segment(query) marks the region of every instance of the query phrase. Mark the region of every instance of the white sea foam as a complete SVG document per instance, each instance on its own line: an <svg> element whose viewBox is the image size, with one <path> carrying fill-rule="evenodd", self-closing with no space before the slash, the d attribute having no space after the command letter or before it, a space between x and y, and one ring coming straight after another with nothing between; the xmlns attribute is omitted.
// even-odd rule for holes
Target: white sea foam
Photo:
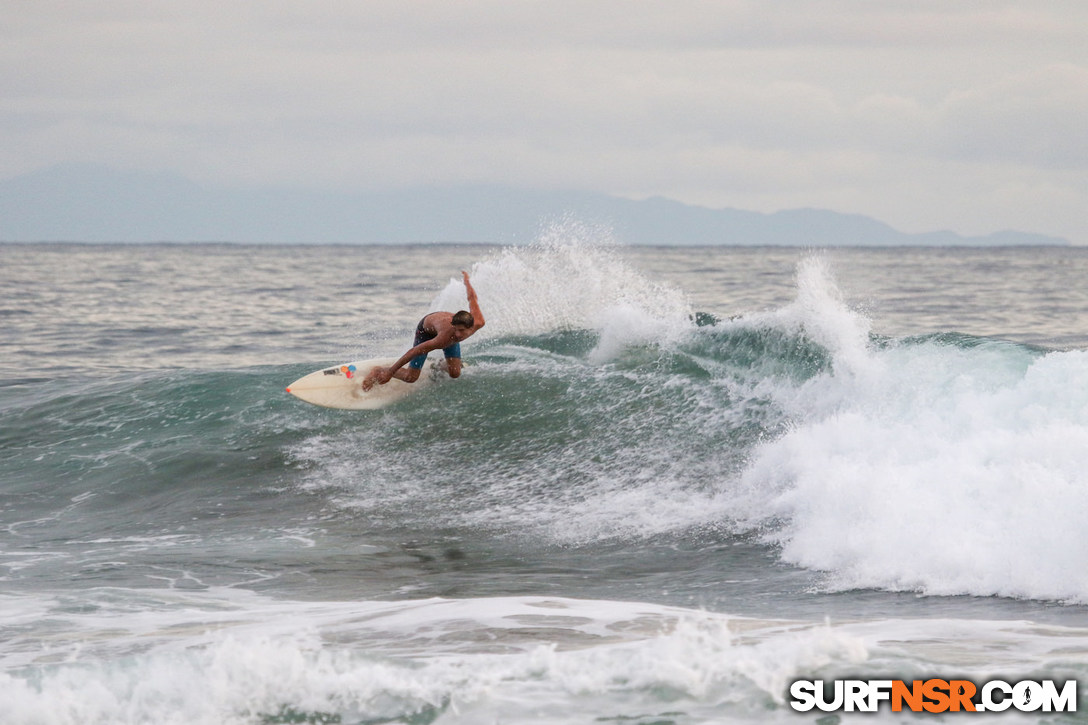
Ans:
<svg viewBox="0 0 1088 725"><path fill-rule="evenodd" d="M986 620L900 619L817 624L738 617L646 603L542 597L510 597L377 602L289 601L228 588L196 593L110 589L52 599L46 595L6 596L0 616L0 629L21 633L0 647L0 720L7 725L121 725L129 723L242 724L278 722L434 722L440 725L487 722L551 723L638 719L697 723L794 722L797 716L784 701L794 679L927 675L947 671L974 679L1083 676L1088 633L1084 629Z"/></svg>
<svg viewBox="0 0 1088 725"><path fill-rule="evenodd" d="M794 420L789 433L759 447L741 481L745 499L738 513L752 525L777 525L769 538L781 545L784 560L828 572L829 586L920 590L931 594L976 594L1088 601L1088 541L1083 524L1088 518L1088 353L1077 351L1038 355L1014 345L992 341L969 347L942 342L904 343L882 349L859 346L858 332L865 324L830 293L803 314L825 322L820 340L833 356L834 370L780 396ZM834 286L826 276L820 285Z"/></svg>
<svg viewBox="0 0 1088 725"><path fill-rule="evenodd" d="M123 606L109 611L100 600L92 613L58 615L68 627L67 656L60 662L30 663L0 676L0 719L11 725L90 723L246 723L326 717L353 721L435 716L440 724L505 721L552 723L586 716L623 717L638 713L681 712L692 721L743 722L755 715L790 716L782 701L789 682L803 672L856 666L869 656L861 638L823 626L749 620L649 604L536 597L402 602L273 602L239 591L189 596L184 603L165 601L157 611L141 600L139 618ZM101 651L106 640L114 657L93 656L80 646L85 642Z"/></svg>

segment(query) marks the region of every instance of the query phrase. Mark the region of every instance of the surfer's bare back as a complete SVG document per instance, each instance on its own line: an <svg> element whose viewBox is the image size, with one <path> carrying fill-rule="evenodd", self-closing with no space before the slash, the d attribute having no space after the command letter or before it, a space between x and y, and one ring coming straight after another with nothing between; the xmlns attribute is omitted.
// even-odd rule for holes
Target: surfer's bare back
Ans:
<svg viewBox="0 0 1088 725"><path fill-rule="evenodd" d="M362 389L369 390L375 383L385 384L394 377L409 383L415 382L430 352L441 349L445 356L447 372L452 379L460 376L462 363L459 344L484 326L485 322L467 272L462 271L470 311L461 310L455 313L441 311L430 313L422 318L417 325L413 346L390 367L374 367L362 381Z"/></svg>

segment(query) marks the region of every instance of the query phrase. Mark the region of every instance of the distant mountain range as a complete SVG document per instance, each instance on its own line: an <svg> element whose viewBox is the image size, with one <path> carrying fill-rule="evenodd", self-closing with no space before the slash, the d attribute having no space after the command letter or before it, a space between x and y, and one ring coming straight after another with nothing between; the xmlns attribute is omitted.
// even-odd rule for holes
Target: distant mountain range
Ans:
<svg viewBox="0 0 1088 725"><path fill-rule="evenodd" d="M966 237L947 230L908 235L869 217L815 209L798 209L767 214L741 210L698 207L663 198L631 200L588 192L530 190L499 186L425 188L344 194L285 189L232 189L204 187L178 175L128 172L97 165L74 164L55 167L0 182L0 241L151 242L370 243L469 242L512 244L531 242L550 222L566 217L610 227L618 241L631 244L666 245L893 246L1069 245L1067 239L1018 231L1004 231L980 237Z"/></svg>

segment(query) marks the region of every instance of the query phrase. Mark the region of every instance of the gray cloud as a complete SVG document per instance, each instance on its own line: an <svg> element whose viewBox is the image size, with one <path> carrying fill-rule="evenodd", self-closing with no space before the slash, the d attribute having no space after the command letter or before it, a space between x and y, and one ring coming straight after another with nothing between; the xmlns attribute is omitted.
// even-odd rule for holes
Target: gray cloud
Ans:
<svg viewBox="0 0 1088 725"><path fill-rule="evenodd" d="M620 2L315 2L149 4L110 0L95 3L7 2L0 37L0 167L6 177L63 161L96 161L126 167L175 170L207 183L291 185L351 189L478 181L548 187L568 186L629 195L666 194L694 203L772 210L792 206L821 206L878 216L907 230L946 227L973 234L1016 226L1088 241L1088 136L1081 128L1088 109L1088 4L1077 2L889 2L833 1L640 3Z"/></svg>

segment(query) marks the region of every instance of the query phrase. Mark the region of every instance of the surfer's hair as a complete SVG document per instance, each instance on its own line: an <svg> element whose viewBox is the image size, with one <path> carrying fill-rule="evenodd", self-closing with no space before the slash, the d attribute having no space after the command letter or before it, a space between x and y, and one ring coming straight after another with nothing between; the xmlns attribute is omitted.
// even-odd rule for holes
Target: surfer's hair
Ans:
<svg viewBox="0 0 1088 725"><path fill-rule="evenodd" d="M469 311L461 310L454 314L451 321L453 325L466 328L470 328L474 326L475 322L473 316Z"/></svg>

